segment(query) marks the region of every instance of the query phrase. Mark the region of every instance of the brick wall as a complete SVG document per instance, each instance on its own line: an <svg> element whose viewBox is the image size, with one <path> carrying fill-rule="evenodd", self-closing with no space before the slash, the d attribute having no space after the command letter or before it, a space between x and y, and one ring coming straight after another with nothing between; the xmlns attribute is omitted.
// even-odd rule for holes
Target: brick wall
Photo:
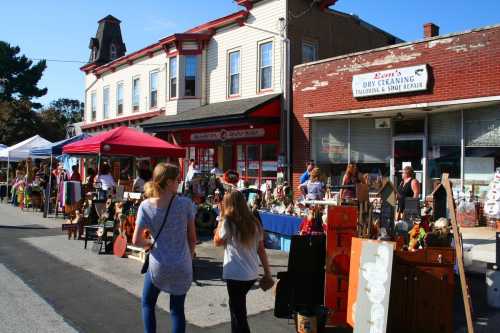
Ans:
<svg viewBox="0 0 500 333"><path fill-rule="evenodd" d="M500 25L464 33L428 39L422 41L339 57L310 64L295 67L293 75L293 111L292 124L293 184L297 186L300 175L304 170L304 162L310 158L310 122L304 115L310 113L331 112L452 100L492 96L500 96ZM430 89L425 92L410 93L355 99L352 94L352 75L394 68L411 66L428 63L430 71Z"/></svg>

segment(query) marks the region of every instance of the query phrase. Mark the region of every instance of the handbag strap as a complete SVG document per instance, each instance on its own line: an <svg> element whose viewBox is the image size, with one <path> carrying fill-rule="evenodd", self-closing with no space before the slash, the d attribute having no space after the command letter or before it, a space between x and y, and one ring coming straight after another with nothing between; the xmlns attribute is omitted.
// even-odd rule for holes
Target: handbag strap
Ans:
<svg viewBox="0 0 500 333"><path fill-rule="evenodd" d="M171 206L176 196L176 194L174 194L171 199L168 206L164 219L159 231L154 239L153 243L150 248L151 249L153 249L160 234L165 224L166 224L167 218L168 217Z"/></svg>

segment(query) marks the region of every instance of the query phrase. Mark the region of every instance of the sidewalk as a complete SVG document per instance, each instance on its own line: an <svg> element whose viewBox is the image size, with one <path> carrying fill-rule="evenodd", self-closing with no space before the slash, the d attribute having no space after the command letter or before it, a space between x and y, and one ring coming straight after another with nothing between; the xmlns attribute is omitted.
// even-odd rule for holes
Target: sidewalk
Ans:
<svg viewBox="0 0 500 333"><path fill-rule="evenodd" d="M464 247L464 255L466 263L466 270L470 272L481 273L485 273L487 263L496 263L496 233L494 229L486 227L477 227L475 228L459 228L462 234ZM468 252L467 248L471 246L472 247Z"/></svg>

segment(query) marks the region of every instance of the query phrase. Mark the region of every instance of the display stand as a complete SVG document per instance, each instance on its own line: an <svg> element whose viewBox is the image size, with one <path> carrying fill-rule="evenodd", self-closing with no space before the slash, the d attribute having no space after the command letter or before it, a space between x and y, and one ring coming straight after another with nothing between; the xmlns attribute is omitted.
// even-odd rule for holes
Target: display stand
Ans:
<svg viewBox="0 0 500 333"><path fill-rule="evenodd" d="M452 189L449 180L449 176L446 172L442 176L442 183L447 193L448 210L451 221L452 229L455 242L456 257L460 279L463 300L464 304L467 323L468 333L473 333L474 329L472 317L472 310L471 299L466 279L464 266L463 255L462 240L459 233L456 219L455 206Z"/></svg>

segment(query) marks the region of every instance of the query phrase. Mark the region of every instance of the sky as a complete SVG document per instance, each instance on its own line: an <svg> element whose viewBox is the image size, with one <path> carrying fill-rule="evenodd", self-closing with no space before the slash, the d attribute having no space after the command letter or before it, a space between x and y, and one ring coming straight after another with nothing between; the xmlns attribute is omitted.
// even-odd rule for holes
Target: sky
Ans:
<svg viewBox="0 0 500 333"><path fill-rule="evenodd" d="M0 40L21 47L21 53L32 59L62 60L78 61L83 63L50 61L39 86L48 88L48 94L38 100L45 105L59 98L70 98L83 100L84 86L84 74L79 69L89 58L89 39L95 36L98 20L110 14L120 19L123 38L129 53L144 47L172 33L181 32L198 25L242 9L230 0L101 0L42 0L0 0ZM355 14L364 20L406 41L422 39L424 23L433 22L441 27L441 35L494 24L500 24L500 0L340 0L331 8L348 13Z"/></svg>

